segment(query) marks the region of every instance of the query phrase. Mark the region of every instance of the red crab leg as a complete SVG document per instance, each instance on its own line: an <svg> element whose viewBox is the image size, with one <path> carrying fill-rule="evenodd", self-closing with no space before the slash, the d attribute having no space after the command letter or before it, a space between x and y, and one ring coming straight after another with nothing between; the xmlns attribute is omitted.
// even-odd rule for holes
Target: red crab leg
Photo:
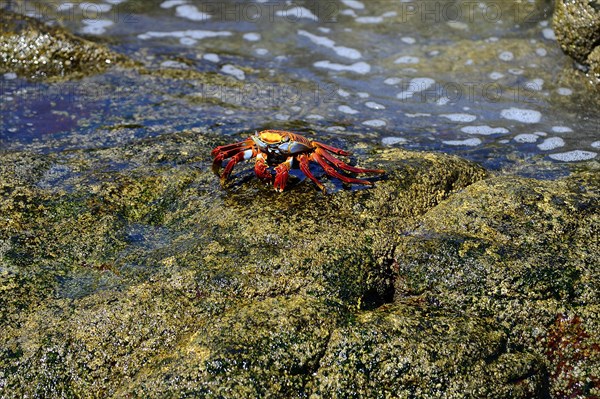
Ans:
<svg viewBox="0 0 600 399"><path fill-rule="evenodd" d="M369 181L354 178L343 175L339 173L329 164L316 152L312 154L312 158L317 161L328 175L335 177L344 182L349 183L362 184L369 185L373 185L373 183Z"/></svg>
<svg viewBox="0 0 600 399"><path fill-rule="evenodd" d="M324 192L326 192L326 189L324 185L310 172L309 165L309 157L305 154L303 154L298 157L299 165L300 170L311 180Z"/></svg>
<svg viewBox="0 0 600 399"><path fill-rule="evenodd" d="M336 167L340 169L348 171L354 173L385 173L385 170L375 169L367 169L355 167L349 165L333 156L326 151L318 148L314 151L317 153L328 161Z"/></svg>
<svg viewBox="0 0 600 399"><path fill-rule="evenodd" d="M256 157L256 161L254 169L256 176L260 179L270 181L272 180L272 176L268 169L268 165L266 161L266 157L264 153L259 152Z"/></svg>
<svg viewBox="0 0 600 399"><path fill-rule="evenodd" d="M242 160L249 159L254 155L254 150L248 149L242 152L239 152L232 157L227 164L225 168L221 177L221 180L224 181L228 179L235 165Z"/></svg>
<svg viewBox="0 0 600 399"><path fill-rule="evenodd" d="M222 165L222 161L226 159L236 155L240 153L244 153L252 148L249 146L245 146L247 147L235 148L231 149L217 153L213 161L212 169L215 174L219 175L219 171Z"/></svg>
<svg viewBox="0 0 600 399"><path fill-rule="evenodd" d="M281 192L285 189L285 186L289 177L289 171L292 167L293 157L288 157L285 161L278 165L275 169L276 173L274 185L275 190Z"/></svg>
<svg viewBox="0 0 600 399"><path fill-rule="evenodd" d="M322 148L335 154L345 156L349 156L352 154L351 153L338 148L334 147L328 145L317 141L313 141L312 143L316 146L320 148Z"/></svg>
<svg viewBox="0 0 600 399"><path fill-rule="evenodd" d="M216 148L211 151L211 155L212 157L216 157L219 153L228 151L237 148L241 147L250 146L254 143L251 139L248 139L243 141L231 144L216 147Z"/></svg>

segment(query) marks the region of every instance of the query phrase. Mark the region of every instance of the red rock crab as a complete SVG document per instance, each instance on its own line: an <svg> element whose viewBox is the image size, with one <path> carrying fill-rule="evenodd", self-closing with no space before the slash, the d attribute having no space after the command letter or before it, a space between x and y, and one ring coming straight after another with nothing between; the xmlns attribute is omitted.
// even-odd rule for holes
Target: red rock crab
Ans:
<svg viewBox="0 0 600 399"><path fill-rule="evenodd" d="M383 174L385 170L375 169L367 169L351 166L332 155L350 156L349 152L318 142L288 131L276 130L265 130L254 134L241 142L217 147L210 152L214 159L213 164L213 170L218 176L224 160L229 159L220 177L223 183L228 179L235 165L242 160L256 159L254 169L256 176L265 181L273 183L275 190L282 192L285 188L289 175L290 168L297 167L322 190L326 191L325 186L310 172L309 165L311 161L318 163L324 170L327 175L334 177L345 183L372 185L370 181L354 178L339 172L344 171L354 173L370 173ZM274 176L268 168L274 167Z"/></svg>

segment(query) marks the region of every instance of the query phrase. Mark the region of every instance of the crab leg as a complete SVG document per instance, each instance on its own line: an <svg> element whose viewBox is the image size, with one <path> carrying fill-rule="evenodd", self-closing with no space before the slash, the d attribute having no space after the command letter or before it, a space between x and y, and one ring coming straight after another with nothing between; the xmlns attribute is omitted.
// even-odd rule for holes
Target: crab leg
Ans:
<svg viewBox="0 0 600 399"><path fill-rule="evenodd" d="M351 153L338 148L334 147L328 145L317 141L312 142L316 147L324 149L338 155L346 156L350 156L352 154Z"/></svg>
<svg viewBox="0 0 600 399"><path fill-rule="evenodd" d="M254 154L254 150L248 149L242 152L239 152L232 157L227 164L221 176L221 180L222 182L228 179L235 165L242 160L246 160L251 159Z"/></svg>
<svg viewBox="0 0 600 399"><path fill-rule="evenodd" d="M229 149L224 151L218 152L215 156L212 167L214 173L219 175L219 170L222 165L222 161L226 159L234 156L240 153L244 153L252 148L249 146L245 146L245 147Z"/></svg>
<svg viewBox="0 0 600 399"><path fill-rule="evenodd" d="M299 167L302 172L306 176L311 180L324 192L326 192L326 189L324 185L310 172L309 165L309 157L305 154L303 154L298 157L299 165Z"/></svg>
<svg viewBox="0 0 600 399"><path fill-rule="evenodd" d="M375 169L367 169L355 167L349 165L333 156L323 149L318 148L314 151L328 161L336 167L340 169L348 171L354 173L385 173L385 170Z"/></svg>
<svg viewBox="0 0 600 399"><path fill-rule="evenodd" d="M243 141L231 144L216 147L211 151L211 155L212 157L216 157L219 153L224 152L241 147L245 147L250 146L254 143L251 139L248 139Z"/></svg>
<svg viewBox="0 0 600 399"><path fill-rule="evenodd" d="M353 183L358 184L373 185L373 183L369 181L350 177L343 175L339 173L324 159L316 152L312 154L312 158L318 162L327 174L340 180L346 183Z"/></svg>
<svg viewBox="0 0 600 399"><path fill-rule="evenodd" d="M276 191L283 192L286 184L289 177L289 171L292 167L293 157L289 156L285 161L278 165L275 169L276 174L275 177L274 187Z"/></svg>

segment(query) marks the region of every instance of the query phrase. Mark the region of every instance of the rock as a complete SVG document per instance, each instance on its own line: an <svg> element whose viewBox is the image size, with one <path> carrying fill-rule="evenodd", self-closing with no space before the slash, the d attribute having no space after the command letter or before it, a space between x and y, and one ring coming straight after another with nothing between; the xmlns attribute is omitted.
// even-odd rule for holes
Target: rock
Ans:
<svg viewBox="0 0 600 399"><path fill-rule="evenodd" d="M205 132L185 132L146 140L133 145L44 155L16 152L0 154L0 206L4 211L0 226L0 397L84 397L164 396L242 397L457 396L528 397L546 395L550 378L552 392L596 392L581 379L595 377L597 322L593 307L598 298L598 274L591 242L599 220L594 201L598 185L592 173L551 183L505 176L483 180L488 175L481 167L457 157L392 149L357 155L361 166L382 168L389 172L372 187L347 190L324 177L333 194L324 196L310 181L296 179L282 195L253 177L252 167L240 165L224 189L210 170L209 150L223 141ZM578 358L580 349L592 355Z"/></svg>
<svg viewBox="0 0 600 399"><path fill-rule="evenodd" d="M416 297L445 309L454 309L478 317L492 317L508 331L508 350L524 350L545 358L551 372L549 385L554 397L597 396L600 380L600 354L597 305L600 295L597 283L600 278L598 233L600 229L599 196L600 182L596 173L587 172L557 181L539 181L511 176L477 182L427 213L420 226L400 243L396 249L397 271L395 296L398 301ZM577 357L576 350L586 348L586 360ZM565 358L576 360L565 365Z"/></svg>
<svg viewBox="0 0 600 399"><path fill-rule="evenodd" d="M68 77L78 77L98 73L113 65L128 62L125 56L114 53L104 46L76 37L61 27L50 27L35 19L5 10L0 10L0 73L14 73L27 79L62 79Z"/></svg>
<svg viewBox="0 0 600 399"><path fill-rule="evenodd" d="M309 386L313 398L380 397L442 397L446 398L483 397L540 397L544 390L544 364L538 356L520 351L506 352L506 335L502 328L492 320L449 313L427 305L412 302L398 304L362 314L350 325L334 331L315 377Z"/></svg>
<svg viewBox="0 0 600 399"><path fill-rule="evenodd" d="M593 51L589 54L588 59L590 67L590 74L592 74L592 76L596 76L597 79L600 79L600 46L596 46Z"/></svg>
<svg viewBox="0 0 600 399"><path fill-rule="evenodd" d="M600 3L595 0L590 1L580 0L559 0L556 3L553 21L553 27L558 41L564 52L581 64L585 65L590 67L590 72L600 79L600 65L598 62L597 50L600 39Z"/></svg>

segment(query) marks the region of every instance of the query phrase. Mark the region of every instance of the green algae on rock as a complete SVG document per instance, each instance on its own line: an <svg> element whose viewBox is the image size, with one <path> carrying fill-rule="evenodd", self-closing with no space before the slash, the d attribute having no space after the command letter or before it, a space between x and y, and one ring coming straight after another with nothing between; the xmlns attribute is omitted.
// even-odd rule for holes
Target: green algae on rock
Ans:
<svg viewBox="0 0 600 399"><path fill-rule="evenodd" d="M410 398L419 397L461 398L468 397L501 397L522 398L541 397L544 390L544 366L540 357L521 351L507 351L506 344L507 338L505 330L491 319L468 316L458 313L454 314L427 304L409 301L401 302L359 315L355 321L333 332L329 344L310 387L313 392L311 398L337 398L356 397L361 398L384 397Z"/></svg>
<svg viewBox="0 0 600 399"><path fill-rule="evenodd" d="M8 245L4 252L1 296L3 336L8 345L1 355L1 366L17 372L2 375L2 388L19 395L73 394L93 397L92 391L110 396L136 374L152 376L157 382L166 377L155 369L175 345L183 345L196 328L212 328L215 339L220 335L219 317L235 337L237 323L232 322L244 308L246 313L280 303L280 314L297 313L296 303L305 303L306 309L317 306L302 325L319 313L330 330L359 307L374 307L390 299L389 254L392 245L381 229L398 230L439 201L485 175L480 167L454 157L396 151L383 152L380 164L389 171L388 180L380 182L374 190L344 191L326 197L306 183L280 195L252 179L224 191L210 171L209 150L217 143L213 137L194 134L178 134L126 147L87 151L72 151L67 155L42 156L24 153L8 153L1 156L3 197L9 215L1 221L2 241ZM305 384L316 365L314 359L294 372L302 375L291 385ZM264 387L282 375L281 370L265 369L263 374L273 376L259 383ZM283 359L294 343L292 332L281 343ZM213 355L225 359L232 353L213 342ZM177 367L194 368L197 360L185 356L188 362ZM115 164L122 165L107 176L105 171ZM407 199L405 205L393 202L395 197ZM156 320L169 328L157 330ZM19 158L24 167L12 167ZM144 303L149 300L155 305L151 310ZM282 298L261 305L267 298ZM169 322L158 314L169 314ZM296 301L282 300L297 295ZM248 299L258 304L249 308ZM406 159L406 169L398 160ZM210 379L210 373L197 376ZM145 345L152 341L152 351Z"/></svg>
<svg viewBox="0 0 600 399"><path fill-rule="evenodd" d="M596 0L560 0L556 2L553 24L553 27L558 41L563 51L578 62L582 64L590 67L590 72L598 81L600 78L600 60L598 55L600 39L600 3Z"/></svg>
<svg viewBox="0 0 600 399"><path fill-rule="evenodd" d="M597 173L587 171L556 181L540 181L511 176L494 178L477 182L427 213L416 230L402 240L396 249L398 267L395 295L398 300L414 297L422 298L444 308L459 309L467 314L495 318L508 332L508 348L524 350L546 358L547 367L552 370L547 389L556 397L587 397L600 393L600 360L597 304L600 299L600 273L599 214L600 182ZM582 347L588 350L587 361L577 358L576 352ZM581 320L581 326L570 328L564 320ZM568 359L576 360L578 365L564 365ZM572 329L580 331L574 339Z"/></svg>
<svg viewBox="0 0 600 399"><path fill-rule="evenodd" d="M0 33L0 73L12 72L27 79L63 79L67 77L83 76L100 72L113 65L127 62L127 57L115 53L101 45L76 37L63 28L57 27L50 27L33 18L5 10L0 10L0 25L2 33Z"/></svg>
<svg viewBox="0 0 600 399"><path fill-rule="evenodd" d="M595 378L597 322L592 303L598 299L599 277L591 244L597 229L597 180L591 172L555 182L503 177L481 180L488 175L480 166L453 156L395 150L361 153L362 165L385 169L389 173L371 189L341 190L327 197L307 182L299 182L281 195L253 178L251 169L238 168L235 183L223 189L210 169L209 150L224 139L198 130L159 137L128 146L45 155L16 152L0 154L0 184L4 213L0 223L0 340L0 396L155 397L195 395L227 398L262 395L284 397L460 396L461 390L475 397L526 397L579 390L583 380L561 362L565 359L576 361L585 378ZM575 351L583 349L592 353L590 362L580 358ZM582 392L596 392L587 384Z"/></svg>

